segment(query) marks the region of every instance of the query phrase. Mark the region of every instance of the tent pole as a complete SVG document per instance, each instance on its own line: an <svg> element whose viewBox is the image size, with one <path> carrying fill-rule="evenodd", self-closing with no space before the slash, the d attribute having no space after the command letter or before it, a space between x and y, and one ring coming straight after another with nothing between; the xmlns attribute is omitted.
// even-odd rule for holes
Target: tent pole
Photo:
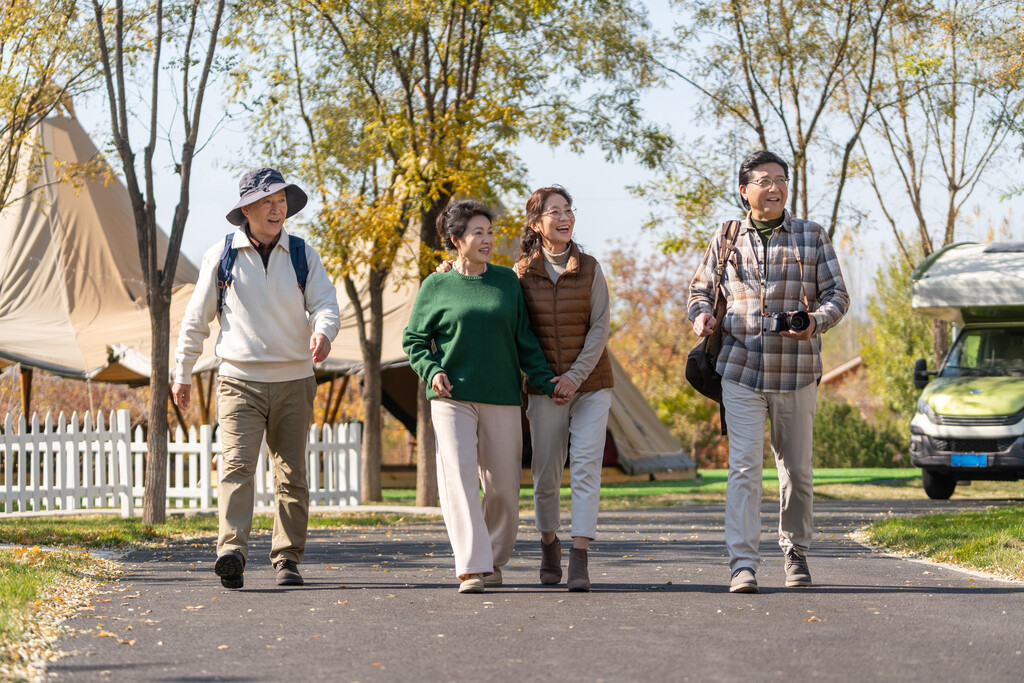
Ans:
<svg viewBox="0 0 1024 683"><path fill-rule="evenodd" d="M207 386L206 403L206 411L203 416L204 422L206 424L212 424L213 392L215 384L215 379L216 369L211 369L209 372L209 378Z"/></svg>
<svg viewBox="0 0 1024 683"><path fill-rule="evenodd" d="M330 410L328 418L328 422L334 425L337 421L338 413L340 409L340 405L344 396L351 375L346 375L342 377L341 386L335 398L334 405L330 406Z"/></svg>
<svg viewBox="0 0 1024 683"><path fill-rule="evenodd" d="M173 408L177 420L183 431L187 431L187 426L184 419L182 414L178 406L174 403L173 398L169 396L168 401Z"/></svg>
<svg viewBox="0 0 1024 683"><path fill-rule="evenodd" d="M20 387L22 408L24 416L28 420L31 413L31 398L33 375L33 369L30 367L20 366Z"/></svg>
<svg viewBox="0 0 1024 683"><path fill-rule="evenodd" d="M202 372L195 375L198 402L199 402L200 419L207 423L208 407L204 385Z"/></svg>
<svg viewBox="0 0 1024 683"><path fill-rule="evenodd" d="M334 394L335 384L335 379L333 376L329 382L329 389L324 411L323 415L323 419L320 423L320 427L322 428L328 419L330 407L331 407Z"/></svg>

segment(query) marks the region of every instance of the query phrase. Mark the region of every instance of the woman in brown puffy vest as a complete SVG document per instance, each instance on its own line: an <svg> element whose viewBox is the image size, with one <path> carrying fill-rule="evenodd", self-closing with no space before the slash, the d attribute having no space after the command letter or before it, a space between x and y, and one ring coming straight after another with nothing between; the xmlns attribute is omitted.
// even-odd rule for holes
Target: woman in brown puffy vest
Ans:
<svg viewBox="0 0 1024 683"><path fill-rule="evenodd" d="M527 415L530 422L536 527L541 533L540 581L544 584L558 584L562 579L561 544L557 534L559 527L559 493L564 465L568 455L570 472L572 547L569 554L567 585L568 591L589 591L588 555L589 543L595 538L607 420L613 382L612 371L606 348L610 324L608 286L596 259L582 252L572 239L576 218L571 196L562 186L538 188L526 202L527 225L522 232L515 267L522 285L533 329L559 381L551 398L529 388Z"/></svg>

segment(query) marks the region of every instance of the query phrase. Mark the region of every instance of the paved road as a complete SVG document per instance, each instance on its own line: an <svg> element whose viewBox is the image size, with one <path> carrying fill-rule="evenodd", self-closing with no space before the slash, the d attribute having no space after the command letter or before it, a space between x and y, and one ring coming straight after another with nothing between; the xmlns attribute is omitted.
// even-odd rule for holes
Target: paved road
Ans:
<svg viewBox="0 0 1024 683"><path fill-rule="evenodd" d="M997 581L870 551L847 538L847 533L880 516L984 506L986 502L869 501L816 503L817 540L808 559L817 585L809 589L784 589L781 556L771 537L775 504L766 503L760 595L732 595L725 590L729 575L723 544L722 506L694 506L601 513L600 539L590 552L594 592L577 595L536 581L538 534L525 524L502 587L480 595L458 595L444 529L440 523L377 529L312 531L304 569L306 587L285 589L276 586L268 563L269 535L256 537L243 591L224 591L212 571L212 542L176 544L156 552L134 552L125 559L129 572L114 592L95 598L94 609L67 622L77 631L58 643L70 655L52 666L61 681L684 681L821 680L1020 681L1024 675L1024 584Z"/></svg>

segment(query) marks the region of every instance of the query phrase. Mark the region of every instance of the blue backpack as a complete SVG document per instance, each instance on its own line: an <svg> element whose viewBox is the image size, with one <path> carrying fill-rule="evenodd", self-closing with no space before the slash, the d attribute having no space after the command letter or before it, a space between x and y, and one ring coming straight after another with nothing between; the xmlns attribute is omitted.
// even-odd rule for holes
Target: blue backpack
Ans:
<svg viewBox="0 0 1024 683"><path fill-rule="evenodd" d="M218 292L217 313L219 318L222 309L226 288L231 285L234 279L232 269L238 252L232 246L235 233L229 233L226 237L217 272L217 282ZM304 240L294 235L289 235L289 249L291 261L294 268L299 289L304 292L308 275L308 265L306 259Z"/></svg>

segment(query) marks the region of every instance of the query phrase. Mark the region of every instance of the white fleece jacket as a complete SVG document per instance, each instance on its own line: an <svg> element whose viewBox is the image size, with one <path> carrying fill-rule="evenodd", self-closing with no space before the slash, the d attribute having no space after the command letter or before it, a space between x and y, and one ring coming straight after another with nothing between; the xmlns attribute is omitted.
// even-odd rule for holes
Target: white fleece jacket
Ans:
<svg viewBox="0 0 1024 683"><path fill-rule="evenodd" d="M232 285L226 288L215 352L221 360L219 375L264 382L290 381L311 376L314 372L309 339L314 332L322 333L332 342L341 327L336 292L316 251L306 244L306 257L309 271L304 293L299 289L289 253L289 237L284 228L265 269L258 252L240 227L234 234L233 243L237 256L232 271L234 278ZM174 381L184 384L190 383L192 370L202 351L203 342L210 334L210 323L217 315L217 270L225 242L220 240L204 254L196 287L185 313L176 347Z"/></svg>

